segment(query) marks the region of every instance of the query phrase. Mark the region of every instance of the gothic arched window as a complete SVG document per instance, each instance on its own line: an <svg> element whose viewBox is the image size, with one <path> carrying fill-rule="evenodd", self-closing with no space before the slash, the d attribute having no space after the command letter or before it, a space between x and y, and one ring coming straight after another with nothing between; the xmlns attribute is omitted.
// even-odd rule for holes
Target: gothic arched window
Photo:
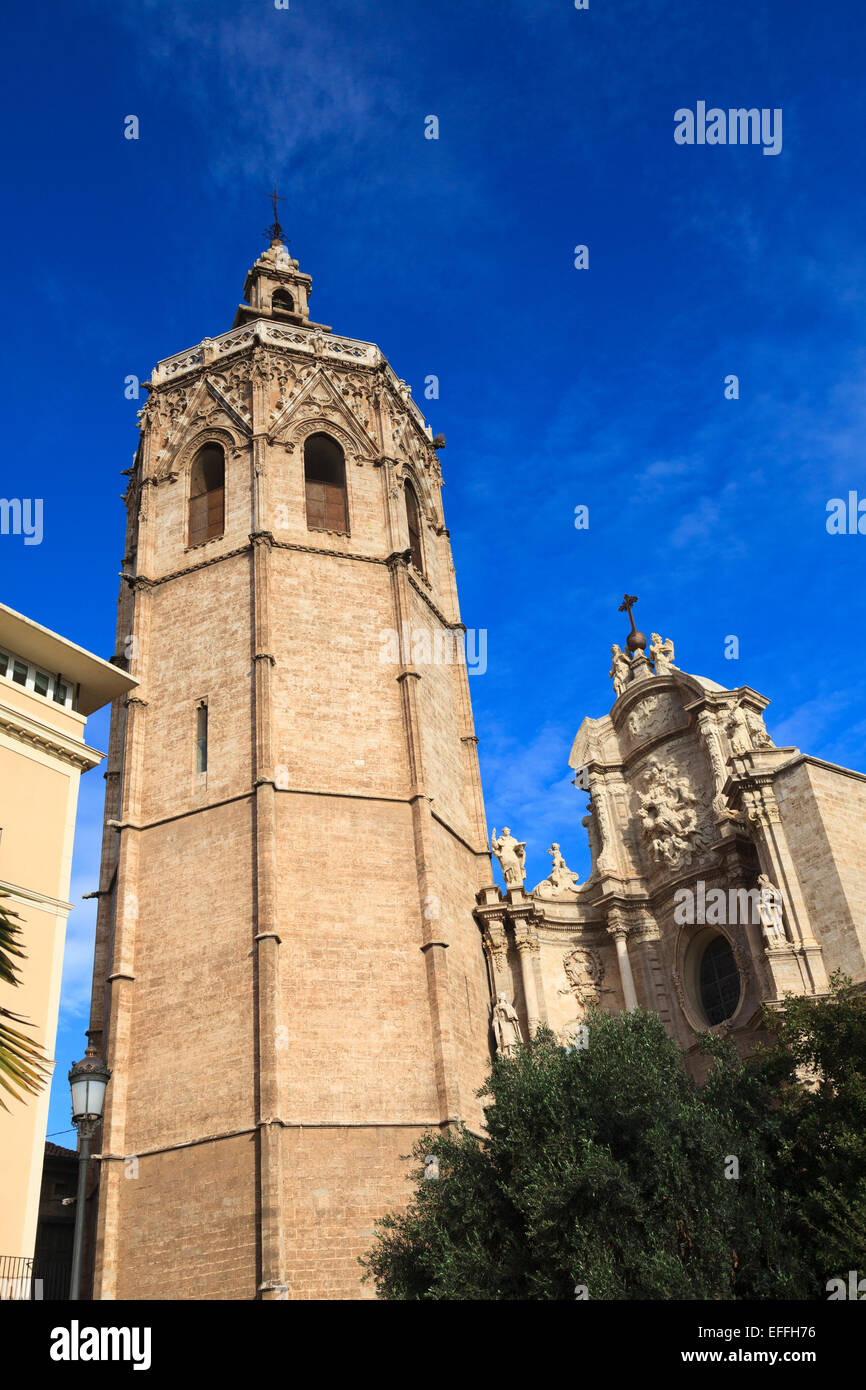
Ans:
<svg viewBox="0 0 866 1390"><path fill-rule="evenodd" d="M317 432L306 439L304 449L305 484L307 528L313 530L323 530L348 534L345 462L343 451L339 444L327 434Z"/></svg>
<svg viewBox="0 0 866 1390"><path fill-rule="evenodd" d="M273 310L292 313L296 312L293 297L289 291L285 289L278 289L273 293L271 302Z"/></svg>
<svg viewBox="0 0 866 1390"><path fill-rule="evenodd" d="M731 946L726 937L718 935L709 942L702 955L699 970L699 989L702 1008L710 1025L716 1025L731 1017L736 1010L740 997L740 977Z"/></svg>
<svg viewBox="0 0 866 1390"><path fill-rule="evenodd" d="M420 573L424 573L420 510L416 493L411 483L407 481L404 488L407 522L412 563Z"/></svg>
<svg viewBox="0 0 866 1390"><path fill-rule="evenodd" d="M192 464L190 477L188 545L194 546L221 536L224 531L225 507L225 461L222 448L216 444L206 444L199 450Z"/></svg>

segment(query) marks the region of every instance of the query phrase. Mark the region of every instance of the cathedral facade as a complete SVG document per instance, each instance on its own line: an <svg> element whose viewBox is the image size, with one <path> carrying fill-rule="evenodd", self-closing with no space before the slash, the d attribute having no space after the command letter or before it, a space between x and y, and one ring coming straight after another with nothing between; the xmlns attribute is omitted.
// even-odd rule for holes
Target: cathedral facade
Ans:
<svg viewBox="0 0 866 1390"><path fill-rule="evenodd" d="M834 968L866 981L866 873L861 850L866 778L772 744L762 719L767 699L746 686L731 691L677 668L672 644L631 631L628 652L614 648L612 711L580 725L570 761L585 793L593 872L581 886L554 844L551 877L527 891L523 844L507 828L493 840L506 888L493 883L451 550L442 510L439 446L406 388L374 344L338 336L309 318L310 279L286 250L276 221L271 244L250 269L232 330L158 363L141 416L141 439L129 477L116 658L139 684L113 707L90 1037L111 1066L91 1239L95 1299L289 1299L364 1297L357 1258L370 1247L375 1219L407 1200L405 1155L423 1132L460 1123L484 1133L479 1091L494 1049L509 1051L542 1022L576 1046L587 1009L653 1008L699 1067L696 1036L708 1027L732 1032L748 1048L758 1034L760 1005L790 993L821 995Z"/></svg>
<svg viewBox="0 0 866 1390"><path fill-rule="evenodd" d="M654 632L650 644L632 623L627 650L611 649L615 699L609 714L580 724L570 757L576 787L590 794L583 822L589 837L593 868L583 884L569 871L555 843L550 877L526 891L523 843L508 831L494 841L507 886L481 891L477 911L491 968L495 1014L510 1015L508 1046L545 1022L567 1045L585 1042L584 1018L591 1005L609 1011L640 1007L656 1011L699 1076L704 1066L697 1035L709 1031L731 1036L745 1053L760 1039L762 1005L780 1006L787 994L821 996L835 970L866 987L866 864L864 860L866 776L772 743L763 718L768 699L746 685L731 690L675 666L673 643Z"/></svg>

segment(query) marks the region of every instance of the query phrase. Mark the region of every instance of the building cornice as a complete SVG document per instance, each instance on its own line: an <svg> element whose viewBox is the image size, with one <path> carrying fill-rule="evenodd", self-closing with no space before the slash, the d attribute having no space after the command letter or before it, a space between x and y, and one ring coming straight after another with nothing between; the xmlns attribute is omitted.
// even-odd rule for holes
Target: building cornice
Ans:
<svg viewBox="0 0 866 1390"><path fill-rule="evenodd" d="M56 914L61 914L65 917L73 909L73 904L46 894L0 879L0 892L19 903L49 910Z"/></svg>
<svg viewBox="0 0 866 1390"><path fill-rule="evenodd" d="M30 718L21 712L3 704L0 708L0 731L22 743L41 750L82 771L88 770L98 765L104 758L105 754L63 733L49 725Z"/></svg>
<svg viewBox="0 0 866 1390"><path fill-rule="evenodd" d="M400 400L427 441L430 437L421 410L410 396L400 389L400 381L377 344L324 332L321 326L279 324L264 318L260 318L158 362L148 386L152 390L163 388L224 364L257 345L268 347L311 359L354 368L362 367L380 371L386 384Z"/></svg>

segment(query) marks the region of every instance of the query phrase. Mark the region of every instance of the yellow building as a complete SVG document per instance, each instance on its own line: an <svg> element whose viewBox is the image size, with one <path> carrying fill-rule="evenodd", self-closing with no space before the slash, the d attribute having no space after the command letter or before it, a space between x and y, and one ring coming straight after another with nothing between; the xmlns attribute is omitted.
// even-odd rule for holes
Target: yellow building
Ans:
<svg viewBox="0 0 866 1390"><path fill-rule="evenodd" d="M119 669L0 603L0 887L22 922L21 944L26 953L17 988L0 982L0 1004L36 1025L25 1032L41 1043L48 1058L52 1058L56 1037L76 812L80 773L98 765L104 755L85 744L84 731L87 716L128 691L138 682ZM0 1110L0 1256L33 1257L49 1103L49 1084L37 1094L18 1101L3 1092L9 1110Z"/></svg>

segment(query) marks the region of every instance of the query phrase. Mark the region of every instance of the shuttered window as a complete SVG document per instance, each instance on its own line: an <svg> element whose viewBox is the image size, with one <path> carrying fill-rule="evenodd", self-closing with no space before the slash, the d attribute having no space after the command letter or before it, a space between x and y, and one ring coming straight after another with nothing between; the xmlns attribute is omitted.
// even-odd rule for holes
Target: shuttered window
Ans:
<svg viewBox="0 0 866 1390"><path fill-rule="evenodd" d="M347 502L343 451L337 442L326 434L314 434L306 440L304 453L305 463L305 488L307 529L332 531L342 534L348 534Z"/></svg>
<svg viewBox="0 0 866 1390"><path fill-rule="evenodd" d="M223 451L218 445L206 445L199 452L192 465L190 480L188 546L195 546L223 535L225 518L225 467Z"/></svg>

